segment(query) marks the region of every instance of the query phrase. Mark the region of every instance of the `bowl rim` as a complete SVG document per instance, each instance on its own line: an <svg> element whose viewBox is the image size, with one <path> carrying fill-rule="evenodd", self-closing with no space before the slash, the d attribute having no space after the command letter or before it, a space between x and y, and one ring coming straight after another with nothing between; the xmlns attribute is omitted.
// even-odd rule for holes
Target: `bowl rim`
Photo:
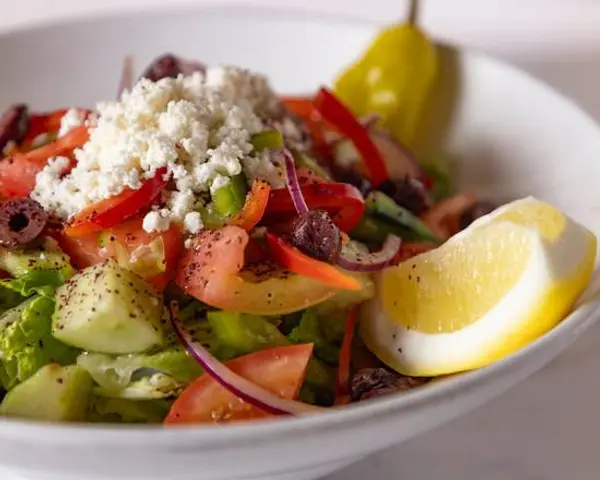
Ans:
<svg viewBox="0 0 600 480"><path fill-rule="evenodd" d="M0 416L0 437L27 443L32 442L58 445L99 446L118 449L133 445L183 447L193 445L194 449L214 449L248 441L259 442L272 442L292 434L297 437L311 434L319 430L345 430L364 421L373 421L414 409L423 409L453 394L459 396L494 383L496 376L501 377L527 363L528 357L567 336L573 339L600 319L600 290L585 294L586 301L578 303L572 312L550 331L511 355L491 365L455 376L400 395L392 395L300 417L286 417L273 420L243 423L224 426L213 425L165 427L161 425L144 425L44 422ZM141 15L154 17L166 12L177 14L201 12L210 15L243 15L251 21L255 18L284 21L288 20L346 26L371 30L381 26L381 22L361 19L354 15L321 12L288 7L204 5L181 5L175 9L154 5L147 11L136 5L119 12L110 11L86 15L84 11L67 18L43 20L6 30L0 32L0 42L7 37L81 24L121 20ZM543 90L579 114L580 118L595 127L600 138L600 128L594 119L575 102L543 81L505 61L473 49L459 48L463 57L487 63L527 82L539 90ZM444 42L439 46L457 48L451 44Z"/></svg>

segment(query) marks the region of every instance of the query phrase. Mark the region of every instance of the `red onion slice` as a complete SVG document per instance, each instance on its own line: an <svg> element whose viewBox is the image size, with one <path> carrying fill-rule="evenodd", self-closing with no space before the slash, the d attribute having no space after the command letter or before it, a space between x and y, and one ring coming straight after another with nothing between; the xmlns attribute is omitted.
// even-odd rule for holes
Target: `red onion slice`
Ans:
<svg viewBox="0 0 600 480"><path fill-rule="evenodd" d="M172 306L169 310L172 325L179 340L189 353L214 380L237 397L251 405L273 415L299 415L323 411L325 409L300 402L281 398L238 375L218 360L205 348L194 340L187 332L174 312L175 308Z"/></svg>
<svg viewBox="0 0 600 480"><path fill-rule="evenodd" d="M125 90L129 90L133 87L134 67L134 59L132 55L127 55L124 59L123 64L122 71L117 93L117 99L120 99L122 94Z"/></svg>
<svg viewBox="0 0 600 480"><path fill-rule="evenodd" d="M295 162L291 153L286 149L282 149L277 154L277 158L282 160L285 172L286 183L296 210L299 215L305 214L310 210L304 198L299 184L295 167Z"/></svg>
<svg viewBox="0 0 600 480"><path fill-rule="evenodd" d="M352 271L369 272L379 271L390 265L400 249L402 241L399 237L390 234L386 239L380 251L372 253L363 253L352 249L346 245L343 246L341 254L337 262L338 266L346 270Z"/></svg>

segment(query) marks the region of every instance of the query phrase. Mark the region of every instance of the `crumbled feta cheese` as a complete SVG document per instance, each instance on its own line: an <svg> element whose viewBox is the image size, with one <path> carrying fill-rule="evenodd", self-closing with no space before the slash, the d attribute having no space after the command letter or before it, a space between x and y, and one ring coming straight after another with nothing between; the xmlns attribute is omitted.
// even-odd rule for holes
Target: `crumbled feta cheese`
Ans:
<svg viewBox="0 0 600 480"><path fill-rule="evenodd" d="M65 114L61 119L58 137L60 137L68 133L72 129L79 126L83 125L86 117L85 112L79 109L71 108Z"/></svg>
<svg viewBox="0 0 600 480"><path fill-rule="evenodd" d="M47 210L61 218L67 219L89 205L120 193L126 188L139 189L145 180L153 177L157 169L166 167L175 186L162 197L166 202L163 210L150 212L144 220L144 230L165 230L171 221L185 224L187 215L199 206L201 193L214 191L240 172L252 172L251 179L262 178L280 187L282 177L266 157L253 158L250 137L264 129L262 118L267 118L277 110L277 100L265 78L234 67L208 68L205 74L198 72L186 77L164 78L155 83L143 78L129 91L124 92L119 102L105 102L98 105L98 117L90 126L90 139L82 148L75 151L77 164L69 174L62 177L56 173L56 162L52 162L40 173L32 196ZM84 121L73 108L62 118L61 131ZM195 230L197 226L194 214L187 223Z"/></svg>
<svg viewBox="0 0 600 480"><path fill-rule="evenodd" d="M273 163L270 158L269 152L263 152L256 156L247 158L244 164L244 173L250 186L255 179L263 180L267 182L274 188L283 188L285 185L285 178L283 168L278 164Z"/></svg>
<svg viewBox="0 0 600 480"><path fill-rule="evenodd" d="M159 210L154 210L150 212L144 217L142 226L144 230L148 232L157 231L165 231L169 228L171 219L170 216L169 211L165 209Z"/></svg>
<svg viewBox="0 0 600 480"><path fill-rule="evenodd" d="M193 211L195 212L190 212L185 215L184 222L184 229L191 233L196 234L203 228L203 224L201 216L199 212Z"/></svg>

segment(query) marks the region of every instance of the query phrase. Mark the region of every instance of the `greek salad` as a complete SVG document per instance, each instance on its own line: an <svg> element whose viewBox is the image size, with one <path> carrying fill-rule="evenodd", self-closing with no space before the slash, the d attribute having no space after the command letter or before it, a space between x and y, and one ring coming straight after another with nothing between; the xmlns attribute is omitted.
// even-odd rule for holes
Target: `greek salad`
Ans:
<svg viewBox="0 0 600 480"><path fill-rule="evenodd" d="M356 334L362 307L377 295L379 272L433 250L497 207L468 192L454 192L447 164L415 157L412 146L437 69L436 47L412 24L385 29L361 59L339 77L334 88L321 87L313 96L293 97L276 94L265 76L232 66L207 66L169 54L157 58L134 83L132 59L126 58L117 100L101 102L94 109L68 108L40 114L22 103L8 108L0 119L0 380L3 394L0 414L56 421L121 422L179 424L220 423L310 413L424 385L433 375L396 368L365 336ZM402 44L413 61L412 78L389 50Z"/></svg>

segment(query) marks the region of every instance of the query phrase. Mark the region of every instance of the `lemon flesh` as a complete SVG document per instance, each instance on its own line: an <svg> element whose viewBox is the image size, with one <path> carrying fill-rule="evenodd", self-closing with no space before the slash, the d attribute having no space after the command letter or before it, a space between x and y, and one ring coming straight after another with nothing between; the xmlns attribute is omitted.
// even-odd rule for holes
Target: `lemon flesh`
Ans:
<svg viewBox="0 0 600 480"><path fill-rule="evenodd" d="M567 313L589 282L596 258L596 238L591 232L548 204L532 198L527 198L509 204L482 218L438 248L383 271L377 278L377 296L365 305L362 312L361 333L366 344L379 358L400 373L416 376L437 376L481 367L500 359L529 343L556 325Z"/></svg>

